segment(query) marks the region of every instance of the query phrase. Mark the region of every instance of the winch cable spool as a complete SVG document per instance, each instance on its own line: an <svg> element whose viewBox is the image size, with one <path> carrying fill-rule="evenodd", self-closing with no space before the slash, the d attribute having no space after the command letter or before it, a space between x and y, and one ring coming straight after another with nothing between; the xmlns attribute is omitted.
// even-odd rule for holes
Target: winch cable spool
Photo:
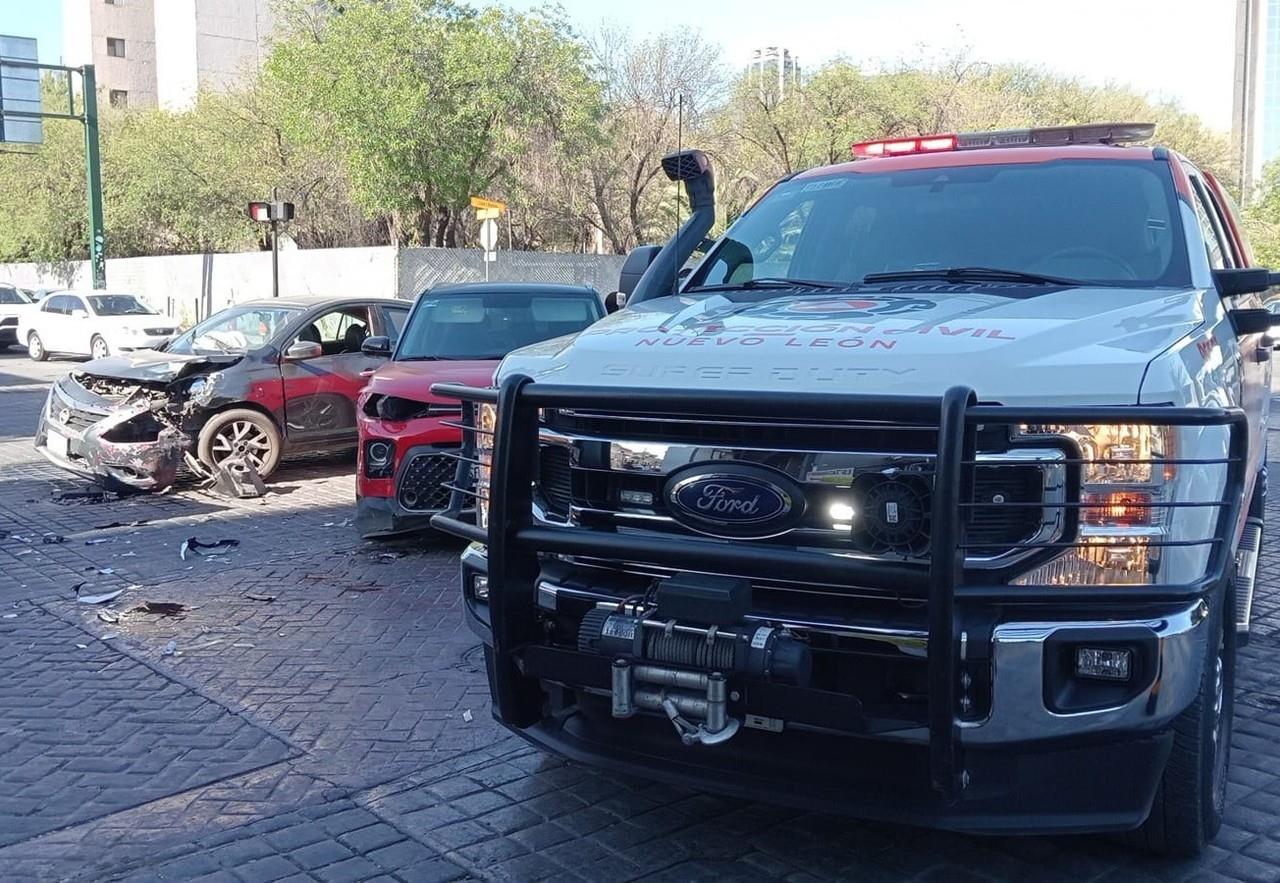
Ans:
<svg viewBox="0 0 1280 883"><path fill-rule="evenodd" d="M741 722L727 716L727 674L736 673L752 677L806 685L812 668L809 646L769 626L759 626L745 634L721 630L716 626L698 626L650 620L610 605L587 611L579 625L578 651L613 657L611 689L613 717L628 718L638 709L662 712L669 718L685 744L714 744L732 737Z"/></svg>

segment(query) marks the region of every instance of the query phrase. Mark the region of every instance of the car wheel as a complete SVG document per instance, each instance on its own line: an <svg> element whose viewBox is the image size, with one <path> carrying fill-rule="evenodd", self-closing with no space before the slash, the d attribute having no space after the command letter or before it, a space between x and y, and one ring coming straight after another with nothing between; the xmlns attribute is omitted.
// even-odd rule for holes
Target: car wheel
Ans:
<svg viewBox="0 0 1280 883"><path fill-rule="evenodd" d="M48 354L39 336L36 332L31 332L28 336L27 347L29 358L35 361L44 361L48 359Z"/></svg>
<svg viewBox="0 0 1280 883"><path fill-rule="evenodd" d="M105 358L110 355L110 349L105 340L99 335L94 335L90 343L90 350L92 358L96 359Z"/></svg>
<svg viewBox="0 0 1280 883"><path fill-rule="evenodd" d="M273 421L264 414L248 409L234 409L217 414L206 423L200 434L197 448L199 460L215 470L225 462L243 460L252 465L259 476L265 478L275 471L280 460L282 444L280 433Z"/></svg>
<svg viewBox="0 0 1280 883"><path fill-rule="evenodd" d="M1173 722L1174 742L1147 821L1132 836L1134 844L1157 854L1176 856L1196 856L1219 831L1224 815L1233 716L1236 654L1235 604L1232 579L1228 579L1218 609L1212 613L1200 692L1195 701Z"/></svg>

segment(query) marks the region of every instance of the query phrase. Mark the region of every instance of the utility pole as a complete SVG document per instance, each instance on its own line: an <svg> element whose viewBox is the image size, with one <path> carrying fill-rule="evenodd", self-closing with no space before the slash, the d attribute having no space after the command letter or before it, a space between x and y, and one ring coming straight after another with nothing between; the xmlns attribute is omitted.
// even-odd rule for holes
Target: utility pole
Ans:
<svg viewBox="0 0 1280 883"><path fill-rule="evenodd" d="M89 256L93 288L102 289L106 287L105 255L106 251L102 201L101 168L95 69L93 64L86 64L82 69L89 223L90 229Z"/></svg>

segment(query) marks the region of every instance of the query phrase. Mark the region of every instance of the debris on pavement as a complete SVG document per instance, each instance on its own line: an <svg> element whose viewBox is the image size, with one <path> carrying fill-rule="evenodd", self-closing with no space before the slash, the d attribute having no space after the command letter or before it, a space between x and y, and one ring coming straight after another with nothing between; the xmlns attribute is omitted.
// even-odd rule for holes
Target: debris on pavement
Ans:
<svg viewBox="0 0 1280 883"><path fill-rule="evenodd" d="M55 533L46 533L42 535L41 540L42 544L47 545L61 544L65 542L65 537Z"/></svg>
<svg viewBox="0 0 1280 883"><path fill-rule="evenodd" d="M94 526L92 530L106 530L118 528L136 527L148 524L150 520L144 519L140 519L127 522L114 521L104 524Z"/></svg>
<svg viewBox="0 0 1280 883"><path fill-rule="evenodd" d="M103 568L98 568L97 573L104 575L114 575L114 569L110 567L105 567Z"/></svg>
<svg viewBox="0 0 1280 883"><path fill-rule="evenodd" d="M102 604L113 600L121 595L125 590L123 588L101 593L93 594L81 594L81 587L85 585L83 583L75 587L75 592L78 602L88 604Z"/></svg>
<svg viewBox="0 0 1280 883"><path fill-rule="evenodd" d="M473 721L474 717L471 709L466 709L463 714L462 717L465 722L469 723Z"/></svg>
<svg viewBox="0 0 1280 883"><path fill-rule="evenodd" d="M272 602L276 599L275 595L250 592L245 594L244 597L250 600L265 602Z"/></svg>
<svg viewBox="0 0 1280 883"><path fill-rule="evenodd" d="M96 538L94 539L86 540L84 545L88 546L97 545L107 543L113 541L109 538Z"/></svg>
<svg viewBox="0 0 1280 883"><path fill-rule="evenodd" d="M104 490L84 491L63 491L55 496L54 501L59 503L70 502L93 504L99 504L116 499L118 495Z"/></svg>
<svg viewBox="0 0 1280 883"><path fill-rule="evenodd" d="M77 648L82 650L87 649L88 645L81 643L76 643L75 645Z"/></svg>
<svg viewBox="0 0 1280 883"><path fill-rule="evenodd" d="M202 487L233 498L255 498L264 496L267 492L266 485L254 466L247 460L241 457L232 457L222 461L216 468L211 468L188 452L184 456L188 468L204 481Z"/></svg>
<svg viewBox="0 0 1280 883"><path fill-rule="evenodd" d="M19 614L15 613L6 613L0 618L7 619L12 619L17 618Z"/></svg>
<svg viewBox="0 0 1280 883"><path fill-rule="evenodd" d="M191 536L180 545L180 558L185 561L189 554L200 555L204 554L203 550L233 549L239 546L239 540L233 539L224 539L211 543L205 543Z"/></svg>
<svg viewBox="0 0 1280 883"><path fill-rule="evenodd" d="M167 602L145 601L133 608L130 612L163 616L177 616L185 613L188 609L186 605L176 602Z"/></svg>
<svg viewBox="0 0 1280 883"><path fill-rule="evenodd" d="M177 648L176 640L170 640L162 649L161 653L165 656L170 656L175 655Z"/></svg>
<svg viewBox="0 0 1280 883"><path fill-rule="evenodd" d="M120 613L113 610L100 610L97 614L97 618L102 621L111 624L115 624L119 622L120 618Z"/></svg>

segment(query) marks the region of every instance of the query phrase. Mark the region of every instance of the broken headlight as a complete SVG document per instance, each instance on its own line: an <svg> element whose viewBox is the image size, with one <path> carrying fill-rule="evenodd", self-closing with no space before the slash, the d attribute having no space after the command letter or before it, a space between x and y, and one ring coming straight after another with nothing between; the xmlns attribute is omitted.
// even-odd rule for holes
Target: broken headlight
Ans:
<svg viewBox="0 0 1280 883"><path fill-rule="evenodd" d="M1078 544L1053 560L1015 579L1015 585L1137 585L1191 582L1203 575L1215 533L1218 510L1214 503L1222 500L1226 462L1180 467L1179 459L1214 459L1226 457L1227 433L1224 427L1181 427L1135 424L1100 424L1096 425L1030 425L1019 428L1021 438L1068 438L1080 452Z"/></svg>

